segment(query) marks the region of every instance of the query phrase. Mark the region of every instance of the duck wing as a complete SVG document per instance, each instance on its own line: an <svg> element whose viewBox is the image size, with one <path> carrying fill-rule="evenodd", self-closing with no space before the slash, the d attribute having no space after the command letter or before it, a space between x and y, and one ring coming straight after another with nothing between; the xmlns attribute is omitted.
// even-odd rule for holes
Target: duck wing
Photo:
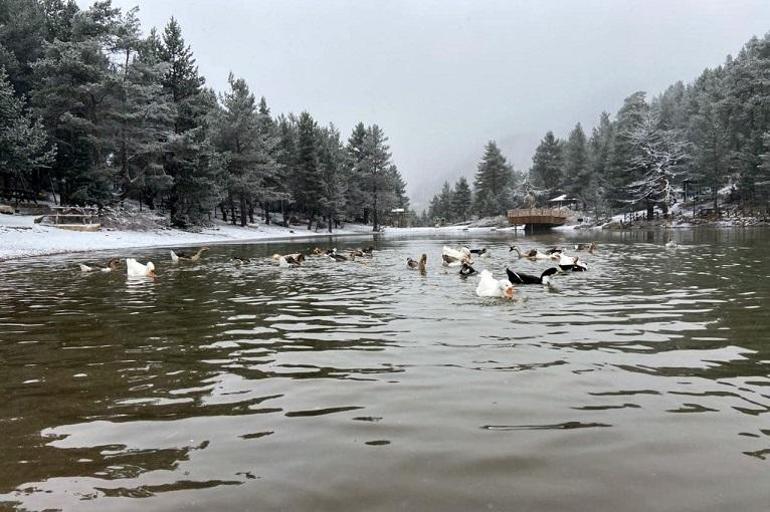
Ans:
<svg viewBox="0 0 770 512"><path fill-rule="evenodd" d="M529 274L517 272L506 268L506 273L510 282L514 284L541 284L541 279L535 276Z"/></svg>

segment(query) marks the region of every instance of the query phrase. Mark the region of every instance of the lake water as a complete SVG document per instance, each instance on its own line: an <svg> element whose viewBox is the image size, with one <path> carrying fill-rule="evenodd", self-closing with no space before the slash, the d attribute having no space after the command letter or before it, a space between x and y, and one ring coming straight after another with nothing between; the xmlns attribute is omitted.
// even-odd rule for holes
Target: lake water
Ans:
<svg viewBox="0 0 770 512"><path fill-rule="evenodd" d="M507 250L512 237L378 240L372 261L341 263L311 257L301 269L280 269L267 256L333 244L341 249L369 244L368 240L317 240L306 243L214 246L199 264L172 266L165 250L135 250L121 253L157 262L158 281L127 281L123 274L81 274L76 268L87 256L71 255L0 263L0 503L20 510L151 511L277 510L306 511L768 511L770 502L770 232L761 230L675 231L680 248L667 250L665 233L543 235L515 240L523 248L582 241L599 236L599 253L584 256L591 270L556 277L556 291L537 286L520 287L517 302L475 297L476 277L465 280L438 265L442 244L488 246L493 258L478 265L503 278L505 265L537 274L549 264L514 260ZM428 275L405 270L405 258L428 253ZM230 262L232 254L253 258L241 267ZM89 255L105 261L114 253Z"/></svg>

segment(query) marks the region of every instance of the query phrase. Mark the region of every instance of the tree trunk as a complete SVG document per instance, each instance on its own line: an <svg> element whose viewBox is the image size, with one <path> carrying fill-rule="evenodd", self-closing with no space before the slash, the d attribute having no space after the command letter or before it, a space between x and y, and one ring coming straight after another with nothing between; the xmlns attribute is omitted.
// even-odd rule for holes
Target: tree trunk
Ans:
<svg viewBox="0 0 770 512"><path fill-rule="evenodd" d="M250 201L248 205L248 211L249 223L254 224L254 207L252 202Z"/></svg>
<svg viewBox="0 0 770 512"><path fill-rule="evenodd" d="M264 200L263 204L264 212L265 224L268 225L270 224L270 215L269 202Z"/></svg>
<svg viewBox="0 0 770 512"><path fill-rule="evenodd" d="M285 200L281 200L281 210L283 221L284 227L289 227L289 220L287 217L287 212L286 207Z"/></svg>
<svg viewBox="0 0 770 512"><path fill-rule="evenodd" d="M332 214L330 213L328 217L328 232L331 233L332 233Z"/></svg>
<svg viewBox="0 0 770 512"><path fill-rule="evenodd" d="M244 196L241 194L240 201L240 225L244 228L247 224L247 217L248 209L247 202Z"/></svg>
<svg viewBox="0 0 770 512"><path fill-rule="evenodd" d="M379 226L378 211L378 191L376 185L375 186L373 192L373 231L378 231Z"/></svg>
<svg viewBox="0 0 770 512"><path fill-rule="evenodd" d="M646 218L649 222L650 221L654 220L654 204L648 200L647 199L646 212Z"/></svg>
<svg viewBox="0 0 770 512"><path fill-rule="evenodd" d="M227 221L227 211L223 203L219 203L221 204L219 205L222 216L223 221L226 223Z"/></svg>
<svg viewBox="0 0 770 512"><path fill-rule="evenodd" d="M309 217L308 226L308 230L312 230L312 225L314 214L312 213L310 213Z"/></svg>

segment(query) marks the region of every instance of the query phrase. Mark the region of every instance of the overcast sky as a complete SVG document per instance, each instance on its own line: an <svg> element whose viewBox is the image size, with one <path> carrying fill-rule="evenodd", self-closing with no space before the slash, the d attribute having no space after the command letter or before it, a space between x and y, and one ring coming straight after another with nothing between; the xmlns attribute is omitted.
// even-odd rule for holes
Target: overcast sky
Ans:
<svg viewBox="0 0 770 512"><path fill-rule="evenodd" d="M563 0L501 1L232 0L113 0L113 4L127 9L138 4L144 27L163 26L172 15L178 19L210 86L223 91L229 71L246 79L257 96L265 95L274 113L310 111L320 123L334 122L346 136L357 121L379 124L389 137L395 161L408 182L410 195L421 203L447 178L472 177L486 141L496 139L511 162L519 169L528 169L535 145L549 128L562 137L580 120L588 132L603 109L615 113L627 95L641 89L654 96L676 80L692 81L704 68L721 64L727 54L736 54L748 38L770 31L770 0ZM82 8L93 2L78 0Z"/></svg>

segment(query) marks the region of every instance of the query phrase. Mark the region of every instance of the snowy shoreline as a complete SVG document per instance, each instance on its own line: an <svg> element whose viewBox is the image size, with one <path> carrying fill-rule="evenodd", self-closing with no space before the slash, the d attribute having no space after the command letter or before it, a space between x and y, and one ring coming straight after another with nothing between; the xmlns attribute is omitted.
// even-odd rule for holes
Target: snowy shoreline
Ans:
<svg viewBox="0 0 770 512"><path fill-rule="evenodd" d="M196 233L174 229L157 229L145 231L117 230L103 230L96 232L80 232L63 230L53 227L34 223L35 216L19 215L10 216L0 215L0 261L38 256L108 250L165 247L171 248L200 245L217 245L237 243L255 244L282 241L304 240L328 237L372 237L377 234L372 232L370 226L351 224L332 233L309 231L305 227L289 228L273 225L251 225L246 227L234 226L220 222L211 228L204 229ZM452 234L481 234L514 232L513 228L449 226L437 228L431 227L409 228L386 228L379 236L389 237Z"/></svg>
<svg viewBox="0 0 770 512"><path fill-rule="evenodd" d="M334 236L371 236L371 228L366 226L352 225L333 233L309 231L303 228L288 228L271 225L263 225L242 227L221 223L196 233L174 229L157 229L145 231L115 230L103 230L96 232L83 232L69 231L34 223L34 216L12 216L0 215L0 261L27 257L106 250L167 247L171 248L205 244L210 245L234 243L263 243L286 240L298 240Z"/></svg>

